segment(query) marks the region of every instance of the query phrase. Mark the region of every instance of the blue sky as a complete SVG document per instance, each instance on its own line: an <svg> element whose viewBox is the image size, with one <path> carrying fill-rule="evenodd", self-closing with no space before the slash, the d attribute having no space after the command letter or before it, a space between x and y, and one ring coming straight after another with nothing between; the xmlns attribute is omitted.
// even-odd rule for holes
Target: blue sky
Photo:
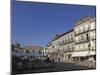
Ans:
<svg viewBox="0 0 100 75"><path fill-rule="evenodd" d="M54 4L31 2L25 2L17 1L13 1L12 4L12 15L11 13L12 19L12 43L15 42L19 42L21 44L26 46L27 45L37 45L44 46L48 43L47 42L51 41L53 37L57 34L60 34L69 30L72 29L75 23L75 21L76 21L80 18L84 16L90 15L94 17L95 17L95 6L85 6L79 5L63 4Z"/></svg>

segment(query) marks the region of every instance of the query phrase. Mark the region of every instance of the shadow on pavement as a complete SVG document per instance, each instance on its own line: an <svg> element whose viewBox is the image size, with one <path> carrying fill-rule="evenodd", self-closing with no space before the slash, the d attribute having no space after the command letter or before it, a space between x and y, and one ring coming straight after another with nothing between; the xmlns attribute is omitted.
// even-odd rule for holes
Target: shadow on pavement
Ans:
<svg viewBox="0 0 100 75"><path fill-rule="evenodd" d="M29 69L25 69L16 71L16 74L25 74L34 73L38 73L51 72L55 72L68 71L75 71L79 70L77 71L84 70L89 70L96 69L91 67L86 66L82 66L74 63L70 63L58 62L57 64L56 62L54 66L46 67L39 68ZM15 75L14 73L13 75Z"/></svg>

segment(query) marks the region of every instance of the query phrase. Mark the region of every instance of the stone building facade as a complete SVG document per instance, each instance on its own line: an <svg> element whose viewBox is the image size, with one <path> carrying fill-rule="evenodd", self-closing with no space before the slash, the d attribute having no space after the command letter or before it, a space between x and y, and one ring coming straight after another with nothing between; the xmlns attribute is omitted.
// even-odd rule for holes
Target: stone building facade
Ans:
<svg viewBox="0 0 100 75"><path fill-rule="evenodd" d="M72 53L74 49L74 34L73 29L60 35L57 35L49 44L47 48L48 53L52 54L51 55L52 57L53 55L53 57L56 61L60 61L63 62L71 58Z"/></svg>
<svg viewBox="0 0 100 75"><path fill-rule="evenodd" d="M81 19L76 23L74 28L75 42L75 47L72 57L74 57L74 60L95 60L96 50L96 25L95 18L93 18L89 16L87 17L86 17L82 19Z"/></svg>
<svg viewBox="0 0 100 75"><path fill-rule="evenodd" d="M70 30L60 35L56 35L56 36L52 41L48 43L46 50L47 53L51 56L57 61L64 62L71 60L77 61L90 60L95 61L96 59L96 25L95 18L88 16L83 18L82 18L76 22L74 28L73 28Z"/></svg>

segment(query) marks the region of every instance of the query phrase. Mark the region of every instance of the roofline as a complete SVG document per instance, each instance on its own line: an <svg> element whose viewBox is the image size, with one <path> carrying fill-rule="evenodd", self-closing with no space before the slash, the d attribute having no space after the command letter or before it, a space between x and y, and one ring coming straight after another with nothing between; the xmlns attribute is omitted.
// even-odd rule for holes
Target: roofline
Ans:
<svg viewBox="0 0 100 75"><path fill-rule="evenodd" d="M77 26L85 22L90 21L95 21L95 17L89 16L85 16L87 17L83 17L76 21L75 26Z"/></svg>
<svg viewBox="0 0 100 75"><path fill-rule="evenodd" d="M73 29L70 30L65 32L61 34L56 38L51 41L54 41L67 34L75 30Z"/></svg>

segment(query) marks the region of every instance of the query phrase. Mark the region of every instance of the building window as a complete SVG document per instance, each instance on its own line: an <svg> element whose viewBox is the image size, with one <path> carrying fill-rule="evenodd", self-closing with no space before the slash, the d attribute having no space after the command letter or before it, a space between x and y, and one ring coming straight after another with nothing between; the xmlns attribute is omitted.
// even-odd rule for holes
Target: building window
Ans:
<svg viewBox="0 0 100 75"><path fill-rule="evenodd" d="M68 41L68 36L66 36L66 44Z"/></svg>
<svg viewBox="0 0 100 75"><path fill-rule="evenodd" d="M65 45L66 49L67 52L68 49L68 45Z"/></svg>
<svg viewBox="0 0 100 75"><path fill-rule="evenodd" d="M97 38L96 37L96 32L94 30L93 35L93 39Z"/></svg>
<svg viewBox="0 0 100 75"><path fill-rule="evenodd" d="M95 42L94 41L90 41L92 51L93 50L95 49Z"/></svg>
<svg viewBox="0 0 100 75"><path fill-rule="evenodd" d="M85 24L84 27L84 31L88 31L89 29L89 28L88 24Z"/></svg>
<svg viewBox="0 0 100 75"><path fill-rule="evenodd" d="M80 50L83 50L84 49L84 45L82 43L80 46Z"/></svg>
<svg viewBox="0 0 100 75"><path fill-rule="evenodd" d="M64 45L64 51L66 51L67 47L66 49L66 45Z"/></svg>
<svg viewBox="0 0 100 75"><path fill-rule="evenodd" d="M64 45L66 42L66 38L64 38Z"/></svg>
<svg viewBox="0 0 100 75"><path fill-rule="evenodd" d="M85 49L88 50L88 43L85 43L84 46Z"/></svg>
<svg viewBox="0 0 100 75"><path fill-rule="evenodd" d="M72 50L74 50L74 43L72 43Z"/></svg>
<svg viewBox="0 0 100 75"><path fill-rule="evenodd" d="M54 45L51 47L54 48Z"/></svg>
<svg viewBox="0 0 100 75"><path fill-rule="evenodd" d="M73 41L73 34L71 34L71 41Z"/></svg>
<svg viewBox="0 0 100 75"><path fill-rule="evenodd" d="M95 29L95 22L92 22L90 26L90 30Z"/></svg>
<svg viewBox="0 0 100 75"><path fill-rule="evenodd" d="M83 26L84 25L80 26L80 33L84 32L83 31Z"/></svg>
<svg viewBox="0 0 100 75"><path fill-rule="evenodd" d="M76 44L76 50L79 50L80 49L78 44L77 46Z"/></svg>
<svg viewBox="0 0 100 75"><path fill-rule="evenodd" d="M70 44L70 49L73 50L73 43Z"/></svg>
<svg viewBox="0 0 100 75"><path fill-rule="evenodd" d="M84 35L79 36L81 37L80 42L84 42Z"/></svg>
<svg viewBox="0 0 100 75"><path fill-rule="evenodd" d="M89 41L90 35L88 32L86 35L87 37L88 42Z"/></svg>
<svg viewBox="0 0 100 75"><path fill-rule="evenodd" d="M93 49L96 50L96 41L94 39L93 43L94 43Z"/></svg>
<svg viewBox="0 0 100 75"><path fill-rule="evenodd" d="M70 34L69 37L70 41L72 41L71 36Z"/></svg>
<svg viewBox="0 0 100 75"><path fill-rule="evenodd" d="M75 28L75 34L79 34L79 29L77 28Z"/></svg>
<svg viewBox="0 0 100 75"><path fill-rule="evenodd" d="M82 42L82 35L80 35L79 38L79 42Z"/></svg>
<svg viewBox="0 0 100 75"><path fill-rule="evenodd" d="M63 49L62 45L60 48L60 51L64 50Z"/></svg>
<svg viewBox="0 0 100 75"><path fill-rule="evenodd" d="M83 36L83 40L86 41L87 41L87 37L85 33Z"/></svg>
<svg viewBox="0 0 100 75"><path fill-rule="evenodd" d="M79 37L77 35L75 39L76 43L80 42L79 41Z"/></svg>
<svg viewBox="0 0 100 75"><path fill-rule="evenodd" d="M95 31L91 32L90 33L90 37L91 39L95 39L95 35L96 37L95 32Z"/></svg>

